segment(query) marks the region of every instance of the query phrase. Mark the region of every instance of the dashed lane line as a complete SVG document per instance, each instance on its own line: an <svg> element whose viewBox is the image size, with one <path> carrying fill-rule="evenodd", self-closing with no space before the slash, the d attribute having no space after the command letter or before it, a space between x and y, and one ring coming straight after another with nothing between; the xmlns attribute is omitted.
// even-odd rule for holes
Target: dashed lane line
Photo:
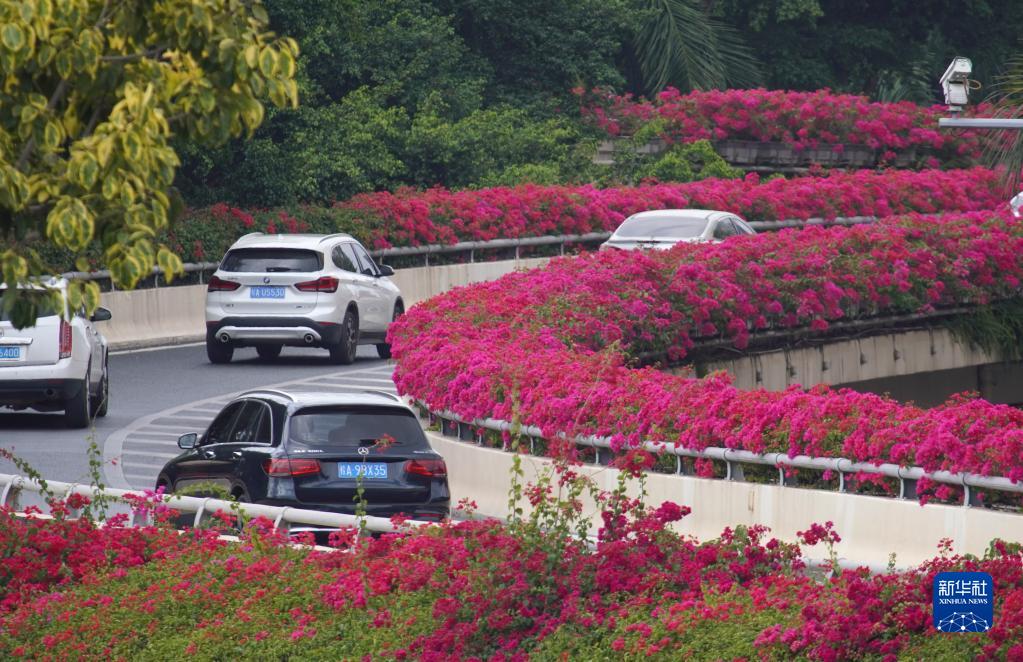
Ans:
<svg viewBox="0 0 1023 662"><path fill-rule="evenodd" d="M128 425L110 434L104 442L103 453L106 478L111 487L125 489L153 487L157 475L163 464L140 462L142 457L171 459L178 453L158 452L159 448L175 450L177 437L186 432L201 432L221 409L232 399L246 392L262 389L309 387L328 392L354 392L372 389L396 392L391 377L394 364L388 363L380 366L338 372L286 381L255 388L250 388L195 401L163 410L137 419Z"/></svg>

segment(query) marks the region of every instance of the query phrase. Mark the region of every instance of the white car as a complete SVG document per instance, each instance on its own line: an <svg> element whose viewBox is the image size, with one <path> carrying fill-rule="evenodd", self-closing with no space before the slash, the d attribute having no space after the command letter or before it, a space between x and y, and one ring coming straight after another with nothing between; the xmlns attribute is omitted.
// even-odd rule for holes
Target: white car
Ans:
<svg viewBox="0 0 1023 662"><path fill-rule="evenodd" d="M319 235L302 234L268 235L254 233L242 237L228 250L208 285L205 314L207 327L206 346L209 360L216 364L230 362L235 348L253 346L262 360L272 360L279 356L283 346L319 347L329 350L332 362L343 364L353 363L358 344L374 344L381 358L390 358L390 348L385 339L389 324L405 311L399 288L389 278L394 272L389 266L376 264L362 245L347 234Z"/></svg>
<svg viewBox="0 0 1023 662"><path fill-rule="evenodd" d="M108 342L92 323L111 319L110 310L98 307L91 317L85 316L84 311L68 311L65 295L64 309L60 311L45 309L40 312L33 327L16 330L0 305L0 405L17 410L31 408L40 411L63 411L67 426L74 428L86 428L93 417L105 417L109 403ZM53 279L44 285L66 294L67 280ZM7 287L0 285L0 304Z"/></svg>
<svg viewBox="0 0 1023 662"><path fill-rule="evenodd" d="M680 243L719 242L732 236L756 234L754 230L742 219L735 215L727 212L697 209L667 209L637 213L627 218L600 248L604 250L613 249L631 250L642 249L668 249Z"/></svg>

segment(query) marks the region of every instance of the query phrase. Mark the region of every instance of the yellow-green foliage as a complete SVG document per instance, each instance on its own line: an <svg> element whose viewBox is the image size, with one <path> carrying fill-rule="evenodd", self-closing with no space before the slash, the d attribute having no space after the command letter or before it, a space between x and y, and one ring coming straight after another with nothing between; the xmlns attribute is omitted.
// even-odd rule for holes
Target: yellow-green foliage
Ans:
<svg viewBox="0 0 1023 662"><path fill-rule="evenodd" d="M154 3L119 0L16 0L0 3L0 238L7 250L0 253L0 269L9 286L53 271L36 251L24 247L25 242L41 237L54 246L79 256L93 241L101 245L103 260L119 287L131 288L157 264L170 274L181 270L181 259L155 238L170 222L177 206L170 191L179 160L169 141L174 134L212 145L251 132L264 120L263 98L278 106L297 105L296 66L297 44L267 31L268 17L261 3L238 0L198 0ZM15 294L3 297L15 323L22 327L35 321L35 301ZM72 305L96 306L98 292L92 284L72 288Z"/></svg>

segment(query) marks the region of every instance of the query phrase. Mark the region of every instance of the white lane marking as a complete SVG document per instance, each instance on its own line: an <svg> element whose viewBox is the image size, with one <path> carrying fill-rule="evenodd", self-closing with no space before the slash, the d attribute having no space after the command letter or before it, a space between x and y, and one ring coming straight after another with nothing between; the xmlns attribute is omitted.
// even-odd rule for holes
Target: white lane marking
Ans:
<svg viewBox="0 0 1023 662"><path fill-rule="evenodd" d="M199 341L180 344L173 344L135 349L125 350L110 351L108 355L113 356L129 354L144 353L171 349L204 346L206 341Z"/></svg>
<svg viewBox="0 0 1023 662"><path fill-rule="evenodd" d="M245 393L262 390L282 389L304 385L317 387L329 385L318 383L325 378L342 379L346 376L354 377L358 375L390 376L394 369L393 364L388 363L370 368L361 368L311 376L255 388L250 388L195 401L163 410L137 419L126 426L109 434L103 445L104 472L111 487L123 489L132 489L120 460L125 451L124 446L133 433L140 432L144 435L154 434L176 436L181 434L183 426L155 424L154 421L165 418L173 418L178 414L184 414L197 408L212 405L222 405ZM198 432L202 430L185 430ZM139 477L136 473L131 476ZM352 389L359 390L359 386ZM157 470L162 469L162 464Z"/></svg>

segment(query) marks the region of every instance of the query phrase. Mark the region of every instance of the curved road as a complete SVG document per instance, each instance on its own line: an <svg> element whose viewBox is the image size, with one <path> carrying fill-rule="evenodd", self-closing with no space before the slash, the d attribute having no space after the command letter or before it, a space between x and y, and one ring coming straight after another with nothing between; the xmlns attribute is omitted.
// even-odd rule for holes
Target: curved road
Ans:
<svg viewBox="0 0 1023 662"><path fill-rule="evenodd" d="M70 430L65 428L60 414L0 411L0 448L9 449L32 465L45 479L87 483L91 482L87 450L93 438L103 454L104 483L111 487L152 488L160 466L177 452L176 439L179 434L202 430L229 396L244 390L286 384L305 390L326 390L379 389L393 392L390 363L379 359L371 346L360 347L357 361L351 366L330 365L325 351L286 348L279 359L269 363L258 360L253 349L237 351L232 364L215 366L208 362L202 344L110 354L111 398L108 417L97 419L93 430ZM13 464L0 458L0 473L21 473Z"/></svg>

